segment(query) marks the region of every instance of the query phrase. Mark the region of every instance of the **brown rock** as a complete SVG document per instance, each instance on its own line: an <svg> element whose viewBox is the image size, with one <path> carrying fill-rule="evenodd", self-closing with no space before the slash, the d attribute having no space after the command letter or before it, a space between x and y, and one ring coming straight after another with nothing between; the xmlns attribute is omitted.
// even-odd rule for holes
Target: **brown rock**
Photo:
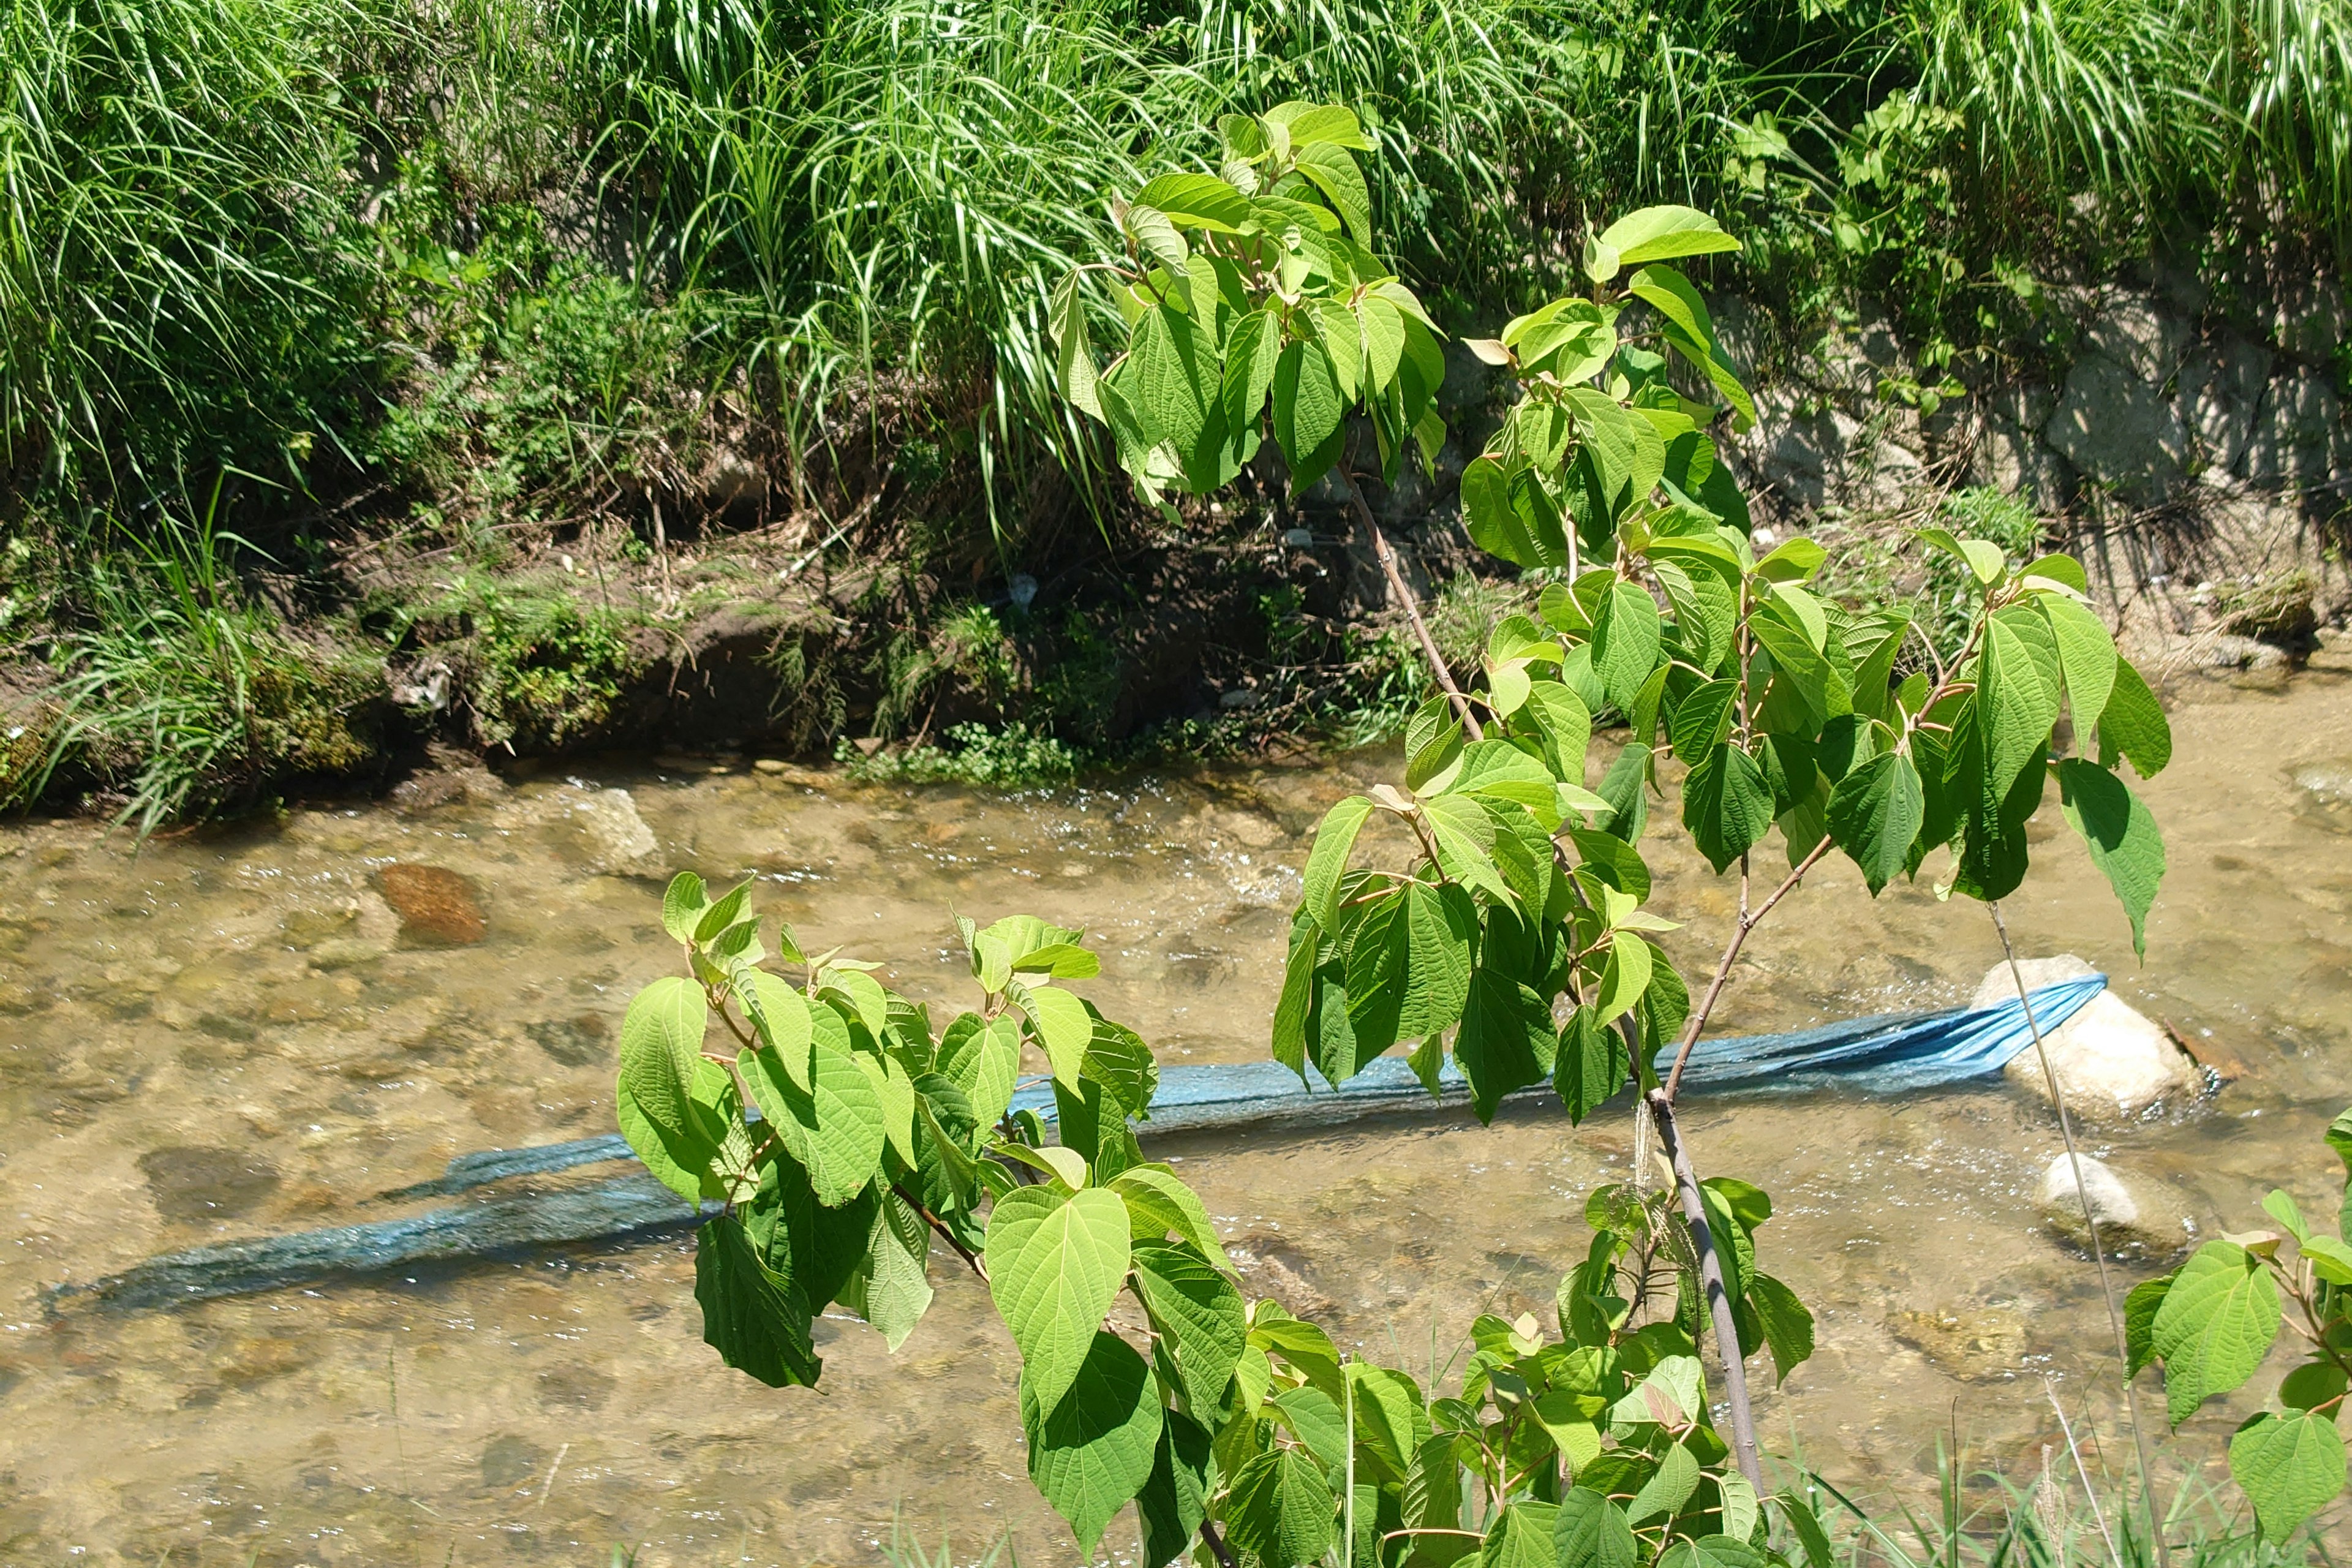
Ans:
<svg viewBox="0 0 2352 1568"><path fill-rule="evenodd" d="M486 932L486 921L467 878L439 867L398 863L383 867L377 876L379 890L400 917L400 934L410 945L460 946L481 941Z"/></svg>

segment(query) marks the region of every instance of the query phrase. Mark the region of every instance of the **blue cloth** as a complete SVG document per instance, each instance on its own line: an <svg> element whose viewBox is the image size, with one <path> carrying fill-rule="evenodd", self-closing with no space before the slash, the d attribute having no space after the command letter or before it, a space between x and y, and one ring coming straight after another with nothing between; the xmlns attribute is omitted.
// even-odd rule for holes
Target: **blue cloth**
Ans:
<svg viewBox="0 0 2352 1568"><path fill-rule="evenodd" d="M1875 1092L1913 1092L1993 1075L2032 1043L2024 1005L2014 999L1991 1007L1874 1016L1791 1033L1706 1038L1694 1049L1683 1090L1796 1091L1843 1086ZM1402 1057L1378 1058L1336 1089L1310 1068L1307 1085L1284 1065L1272 1061L1163 1068L1146 1131L1186 1131L1274 1121L1312 1125L1427 1104L1431 1099ZM2032 994L2035 1019L2046 1036L2105 988L2105 976L2094 975L2038 988ZM1052 1085L1041 1082L1016 1092L1013 1106L1054 1116ZM1466 1100L1466 1084L1450 1057L1440 1070L1441 1100ZM1548 1085L1522 1092L1545 1095Z"/></svg>
<svg viewBox="0 0 2352 1568"><path fill-rule="evenodd" d="M664 1231L696 1223L698 1211L642 1171L583 1187L444 1205L407 1217L198 1248L151 1259L119 1276L47 1292L53 1310L59 1299L87 1294L117 1308L145 1308L504 1250ZM1684 1081L1689 1090L1790 1091L1846 1085L1879 1092L1916 1092L1995 1074L2032 1042L2023 1004L2014 1000L1992 1007L1865 1018L1787 1034L1712 1038L1696 1047ZM1274 1060L1164 1068L1147 1133L1279 1124L1307 1126L1429 1106L1433 1101L1402 1057L1379 1058L1337 1089L1310 1071L1309 1084ZM453 1159L441 1178L383 1194L380 1201L455 1194L503 1179L634 1157L625 1139L612 1134L535 1148L480 1152ZM2033 991L2034 1018L2046 1035L2103 990L2105 977L2094 975ZM1052 1085L1043 1081L1018 1089L1013 1107L1055 1115ZM1450 1058L1442 1068L1440 1102L1466 1100L1466 1085Z"/></svg>

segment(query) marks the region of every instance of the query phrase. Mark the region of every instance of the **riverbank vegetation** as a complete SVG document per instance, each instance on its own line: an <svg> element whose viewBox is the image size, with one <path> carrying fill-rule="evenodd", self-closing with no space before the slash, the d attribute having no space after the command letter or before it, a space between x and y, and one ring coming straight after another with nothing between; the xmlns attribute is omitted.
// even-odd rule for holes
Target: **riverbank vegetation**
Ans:
<svg viewBox="0 0 2352 1568"><path fill-rule="evenodd" d="M1594 216L1663 199L1717 210L1748 239L1736 286L1755 307L1740 349L1764 367L1798 362L1866 297L1894 312L1919 370L1885 396L1930 408L2003 361L2063 348L2051 290L2163 258L2222 289L2256 287L2269 267L2332 265L2352 237L2352 17L2338 0L2076 0L2030 8L1938 0L1873 7L1833 0L1402 0L727 5L688 0L169 0L129 9L24 0L0 24L8 222L0 255L0 458L6 469L0 592L9 792L108 800L149 821L253 803L304 776L363 773L430 740L524 750L616 743L676 725L677 668L710 662L714 620L772 669L764 739L805 752L1021 721L1082 756L1114 755L1170 719L1234 738L1383 731L1415 696L1399 643L1362 626L1338 542L1280 542L1346 527L1263 486L1171 523L1134 505L1104 440L1055 397L1046 317L1049 283L1111 235L1108 203L1160 169L1212 164L1215 116L1304 95L1364 106L1369 193L1402 273L1445 330L1526 306L1568 281ZM995 640L930 635L977 607L1000 618Z"/></svg>

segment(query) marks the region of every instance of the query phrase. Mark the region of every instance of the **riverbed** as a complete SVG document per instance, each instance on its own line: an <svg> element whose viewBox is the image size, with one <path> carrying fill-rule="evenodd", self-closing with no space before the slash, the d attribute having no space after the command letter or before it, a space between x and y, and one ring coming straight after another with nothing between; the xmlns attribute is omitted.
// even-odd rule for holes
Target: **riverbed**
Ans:
<svg viewBox="0 0 2352 1568"><path fill-rule="evenodd" d="M604 1563L616 1545L655 1564L866 1563L895 1528L968 1562L1006 1533L1026 1562L1067 1562L1070 1542L1024 1479L1012 1349L976 1284L934 1256L935 1308L896 1356L854 1319L822 1321L823 1391L772 1391L724 1368L700 1341L689 1237L568 1249L131 1314L47 1296L165 1250L402 1212L370 1198L436 1174L453 1154L608 1132L616 1025L631 991L677 962L657 914L670 870L759 879L758 899L816 945L881 962L899 988L952 1011L966 989L951 918L1027 911L1088 930L1106 973L1080 988L1175 1063L1262 1058L1307 837L1327 804L1392 773L1393 758L1373 752L1299 768L1213 768L1009 799L942 787L882 788L740 759L624 759L472 781L403 803L318 807L135 845L84 822L0 830L0 1563ZM1972 1463L2029 1476L2057 1433L2053 1394L2118 1457L2109 1338L2094 1271L2041 1217L2037 1190L2060 1138L2046 1104L2000 1083L1900 1100L1851 1093L1690 1100L1685 1125L1702 1171L1742 1174L1776 1195L1761 1256L1818 1313L1821 1351L1759 1405L1764 1440L1856 1492L1918 1496L1955 1428ZM2086 1131L2087 1148L2169 1196L2184 1241L2251 1225L2270 1184L2329 1214L2341 1173L2316 1135L2352 1096L2352 822L2294 777L2352 760L2352 675L2318 668L2252 689L2199 685L2175 709L2176 763L2144 790L2170 845L2170 868L2137 965L2126 922L2051 805L2035 822L2037 877L2006 909L2022 952L2080 953L2231 1077L2210 1101ZM1329 1323L1344 1344L1424 1376L1449 1364L1478 1310L1548 1312L1559 1271L1583 1253L1582 1193L1629 1169L1630 1112L1571 1127L1557 1110L1520 1108L1482 1130L1464 1111L1153 1144L1202 1192L1250 1288ZM1872 903L1843 859L1822 869L1751 941L1720 1018L1735 1033L1964 1001L2000 952L1982 907L1898 884ZM1686 972L1705 972L1735 906L1673 824L1653 814L1656 906L1691 920L1665 941ZM2216 1456L2247 1402L2203 1412L2181 1434L2183 1461ZM1115 1524L1103 1557L1131 1559L1133 1532Z"/></svg>

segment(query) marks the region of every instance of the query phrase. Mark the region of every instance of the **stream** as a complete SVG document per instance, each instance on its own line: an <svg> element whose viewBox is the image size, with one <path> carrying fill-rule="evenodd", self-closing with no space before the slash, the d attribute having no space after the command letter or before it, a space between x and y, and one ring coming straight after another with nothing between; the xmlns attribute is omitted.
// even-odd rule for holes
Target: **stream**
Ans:
<svg viewBox="0 0 2352 1568"><path fill-rule="evenodd" d="M667 875L691 867L719 885L748 873L813 949L840 943L948 1017L970 993L950 916L1029 912L1088 930L1106 973L1080 988L1174 1064L1261 1058L1307 836L1328 803L1392 774L1393 758L1371 753L1297 768L1211 768L1027 797L847 784L831 774L719 759L620 759L477 777L442 801L325 807L135 845L84 821L0 828L0 1564L605 1563L615 1544L656 1565L870 1562L893 1531L970 1563L1003 1534L1029 1563L1067 1562L1071 1543L1024 1478L1013 1351L978 1284L934 1252L935 1308L897 1356L854 1320L821 1321L822 1391L771 1391L724 1367L700 1340L690 1237L563 1249L140 1313L47 1298L165 1250L408 1212L371 1197L436 1175L453 1154L606 1133L618 1017L634 988L677 965L657 910ZM2041 1174L2062 1145L2046 1104L2000 1081L1927 1096L1792 1095L1691 1100L1685 1122L1701 1172L1741 1174L1775 1194L1761 1259L1814 1308L1821 1349L1778 1391L1759 1357L1764 1441L1861 1495L1930 1495L1937 1442L1956 1431L1971 1462L2030 1479L2057 1433L2053 1392L2120 1463L2108 1325L2093 1268L2039 1214ZM2236 1077L2207 1103L2085 1130L2086 1148L2168 1197L2184 1241L2252 1225L2270 1184L2332 1215L2341 1173L2317 1134L2352 1096L2352 807L2306 787L2314 770L2352 773L2352 678L2340 657L2279 684L2181 693L2173 767L2144 789L2171 849L2139 967L2124 916L2050 803L2036 821L2037 875L2005 909L2022 953L2078 952ZM1254 1293L1327 1321L1343 1344L1426 1377L1450 1363L1478 1310L1549 1315L1558 1275L1584 1251L1583 1193L1629 1170L1632 1113L1613 1106L1577 1131L1558 1110L1520 1106L1486 1129L1451 1110L1321 1130L1151 1141L1202 1193ZM1873 904L1843 858L1831 861L1751 939L1718 1022L1737 1033L1965 1001L2000 951L1982 908L1899 883ZM1686 973L1704 978L1735 906L1665 814L1653 811L1654 907L1691 919L1665 942ZM2271 1376L2183 1428L2179 1463L2212 1460ZM1114 1523L1105 1558L1132 1559L1132 1527ZM2158 1269L2146 1258L2123 1264L2119 1289Z"/></svg>

